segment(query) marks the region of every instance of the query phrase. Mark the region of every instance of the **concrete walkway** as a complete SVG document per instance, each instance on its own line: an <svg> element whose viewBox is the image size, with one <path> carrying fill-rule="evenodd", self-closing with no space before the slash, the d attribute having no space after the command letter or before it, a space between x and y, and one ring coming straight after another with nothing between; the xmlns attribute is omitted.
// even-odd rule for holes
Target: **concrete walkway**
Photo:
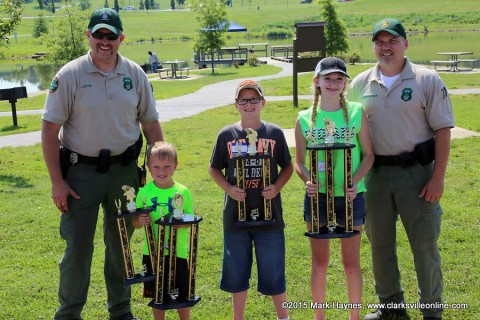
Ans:
<svg viewBox="0 0 480 320"><path fill-rule="evenodd" d="M227 105L233 103L236 87L242 79L235 79L205 86L194 93L189 94L178 97L155 101L160 114L160 120L162 123L173 119L178 119L195 115L203 111ZM40 131L4 136L0 136L0 147L13 147L34 145L41 142L40 135ZM258 81L283 77L291 76L293 71L293 64L278 61L267 58L267 64L278 66L283 69L277 74L250 78ZM480 133L456 127L452 129L452 138L462 138L472 136L480 136ZM449 90L449 94L480 94L480 88L475 88L471 89L455 89ZM270 96L266 95L266 101L276 101L289 100L293 102L293 96ZM293 129L284 129L289 146L295 146ZM17 116L22 115L41 114L44 110L27 110L17 112ZM312 95L300 95L298 98L302 100L312 100ZM11 116L11 112L0 112L0 116Z"/></svg>

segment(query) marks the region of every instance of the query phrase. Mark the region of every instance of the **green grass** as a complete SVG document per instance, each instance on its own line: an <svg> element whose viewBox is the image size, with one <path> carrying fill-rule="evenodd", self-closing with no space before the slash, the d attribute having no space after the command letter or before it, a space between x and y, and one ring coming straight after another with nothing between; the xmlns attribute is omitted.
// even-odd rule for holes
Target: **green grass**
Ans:
<svg viewBox="0 0 480 320"><path fill-rule="evenodd" d="M0 204L0 250L2 254L0 261L0 284L0 319L38 319L51 318L57 305L58 268L57 264L63 253L64 244L58 233L58 213L50 200L50 184L39 145L32 147L0 148L0 195L3 200ZM197 294L203 299L192 311L192 319L231 319L232 310L230 296L218 288L221 267L222 245L221 221L222 193L205 172L218 129L237 120L238 116L230 105L187 118L163 123L166 137L178 147L180 165L175 178L191 189L198 214L204 218L200 225L200 239ZM445 319L476 320L480 295L477 287L480 277L475 264L480 258L477 248L480 244L476 235L480 230L478 196L480 167L477 160L480 148L477 137L452 141L452 149L445 185L443 227L440 244L443 259L444 287L444 302L469 303L469 309L445 310ZM294 175L282 192L286 225L287 284L289 301L310 302L309 276L310 270L310 252L307 238L303 236L302 207L303 185ZM85 319L105 319L107 315L105 308L105 289L103 279L103 247L101 226L98 222L89 298L83 314ZM398 235L398 251L403 283L408 303L417 301L415 273L408 243L400 225ZM345 283L339 255L338 241L333 240L327 292L328 301L346 302ZM254 270L246 313L247 319L273 319L275 314L270 300L255 292L256 274ZM263 112L263 119L288 127L294 122L297 111L285 104L268 103ZM364 276L364 304L375 302L368 240L363 235L361 247L361 265ZM151 312L146 300L141 298L141 285L133 285L133 310L140 319L149 319ZM291 310L291 319L309 319L313 317L313 310ZM457 112L464 110L455 108L457 122L475 122L471 126L480 127L479 120L463 119L470 116ZM137 231L131 244L134 252L141 251L142 233ZM328 317L332 319L346 318L346 313L339 310L328 310ZM418 310L409 310L413 320L421 319ZM467 106L478 114L478 103ZM174 312L170 311L167 319L176 319ZM195 128L195 135L184 128ZM362 315L370 310L363 309ZM136 267L141 262L137 258Z"/></svg>

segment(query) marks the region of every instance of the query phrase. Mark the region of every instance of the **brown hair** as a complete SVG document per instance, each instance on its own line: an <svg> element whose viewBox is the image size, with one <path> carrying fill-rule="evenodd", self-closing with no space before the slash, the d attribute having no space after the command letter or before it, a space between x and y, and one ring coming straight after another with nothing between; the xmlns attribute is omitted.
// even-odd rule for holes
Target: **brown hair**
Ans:
<svg viewBox="0 0 480 320"><path fill-rule="evenodd" d="M314 98L312 108L311 123L310 128L310 132L307 137L311 137L313 134L313 130L315 126L317 114L317 109L320 103L321 90L318 86L314 84L313 86L314 94ZM347 125L348 125L349 121L348 112L346 104L345 92L346 84L345 87L343 91L341 92L340 97L340 105L343 111L345 120ZM319 79L320 75L318 74L313 77Z"/></svg>
<svg viewBox="0 0 480 320"><path fill-rule="evenodd" d="M174 160L175 164L178 164L177 152L175 147L170 143L162 141L158 141L153 144L154 145L149 146L147 153L147 162L151 157L156 156L160 159L169 159Z"/></svg>

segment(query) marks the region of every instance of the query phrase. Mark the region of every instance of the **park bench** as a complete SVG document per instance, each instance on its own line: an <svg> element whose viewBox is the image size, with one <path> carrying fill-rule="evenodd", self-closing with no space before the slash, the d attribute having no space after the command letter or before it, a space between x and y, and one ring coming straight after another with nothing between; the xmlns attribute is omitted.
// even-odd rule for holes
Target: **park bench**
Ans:
<svg viewBox="0 0 480 320"><path fill-rule="evenodd" d="M168 78L169 76L169 72L171 72L171 68L162 68L157 70L159 74L159 77L162 79ZM167 77L166 75L166 77L162 77L162 72L166 72Z"/></svg>
<svg viewBox="0 0 480 320"><path fill-rule="evenodd" d="M183 72L186 71L186 76L184 77L188 77L189 76L189 72L191 69L191 67L183 67L185 68L181 68L179 69L180 73L180 77L183 77Z"/></svg>

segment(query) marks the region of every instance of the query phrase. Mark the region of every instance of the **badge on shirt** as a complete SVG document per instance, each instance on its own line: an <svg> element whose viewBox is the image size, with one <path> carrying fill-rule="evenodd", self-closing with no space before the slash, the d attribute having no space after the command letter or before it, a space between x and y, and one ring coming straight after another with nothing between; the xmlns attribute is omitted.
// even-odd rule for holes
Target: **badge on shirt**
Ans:
<svg viewBox="0 0 480 320"><path fill-rule="evenodd" d="M129 77L124 77L123 80L124 85L123 85L126 90L131 90L133 88L132 79Z"/></svg>
<svg viewBox="0 0 480 320"><path fill-rule="evenodd" d="M51 84L49 88L49 93L53 93L57 90L59 85L59 81L57 77L54 77Z"/></svg>
<svg viewBox="0 0 480 320"><path fill-rule="evenodd" d="M410 88L404 88L402 92L402 94L401 99L406 102L411 100L412 98L412 94L413 90Z"/></svg>

